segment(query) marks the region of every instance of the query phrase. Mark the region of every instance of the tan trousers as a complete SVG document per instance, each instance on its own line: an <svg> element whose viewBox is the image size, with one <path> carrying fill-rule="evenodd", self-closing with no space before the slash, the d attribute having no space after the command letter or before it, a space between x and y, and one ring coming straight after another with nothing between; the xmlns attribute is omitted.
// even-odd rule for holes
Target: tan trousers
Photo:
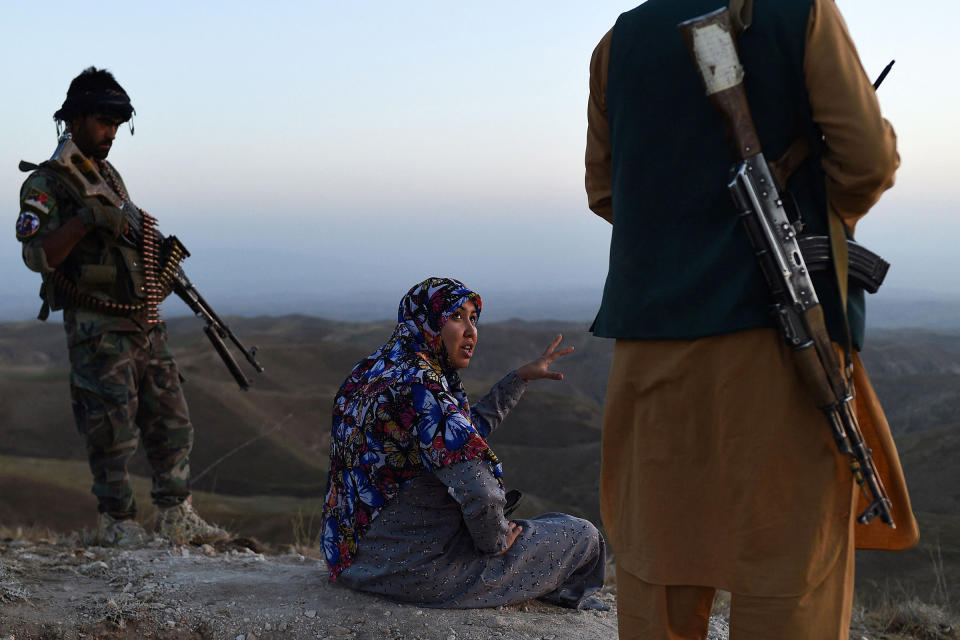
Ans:
<svg viewBox="0 0 960 640"><path fill-rule="evenodd" d="M822 582L807 592L796 597L762 597L731 594L730 627L730 640L848 640L854 580L854 549L851 535L846 546ZM629 573L617 564L617 588L619 640L703 640L707 638L710 613L715 593L714 587L650 584Z"/></svg>

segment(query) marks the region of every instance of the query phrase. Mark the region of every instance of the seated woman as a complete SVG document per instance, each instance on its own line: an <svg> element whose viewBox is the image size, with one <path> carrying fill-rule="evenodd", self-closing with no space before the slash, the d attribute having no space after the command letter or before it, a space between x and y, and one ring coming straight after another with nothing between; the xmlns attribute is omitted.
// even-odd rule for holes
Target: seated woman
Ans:
<svg viewBox="0 0 960 640"><path fill-rule="evenodd" d="M502 467L485 439L518 401L528 381L543 378L562 380L562 374L548 370L549 363L573 349L557 350L559 335L541 357L504 377L475 407L470 407L457 370L467 367L476 349L481 298L455 279L431 278L413 287L400 302L399 323L389 341L358 364L335 396L328 485L322 523L322 547L332 578L351 588L432 607L492 607L538 598L570 608L608 608L590 595L603 587L605 567L604 541L591 522L555 512L530 520L507 521L504 516L505 496L501 479Z"/></svg>

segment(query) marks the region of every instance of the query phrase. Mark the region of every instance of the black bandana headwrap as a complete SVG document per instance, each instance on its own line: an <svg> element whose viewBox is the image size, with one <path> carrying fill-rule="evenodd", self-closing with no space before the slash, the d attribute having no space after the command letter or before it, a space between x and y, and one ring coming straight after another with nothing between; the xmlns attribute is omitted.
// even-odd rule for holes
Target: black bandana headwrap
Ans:
<svg viewBox="0 0 960 640"><path fill-rule="evenodd" d="M92 67L86 69L71 82L65 101L59 110L53 116L55 120L67 122L78 116L97 113L112 117L122 122L128 121L135 112L128 95L109 71Z"/></svg>
<svg viewBox="0 0 960 640"><path fill-rule="evenodd" d="M448 318L467 301L473 301L479 314L482 304L480 296L453 279L431 278L413 287L401 301L396 330L385 344L355 367L334 398L329 479L321 526L323 550L332 580L350 565L358 543L383 506L396 496L402 484L423 472L471 459L487 459L499 479L503 470L484 439L491 429L484 419L471 412L459 375L449 364L439 331Z"/></svg>

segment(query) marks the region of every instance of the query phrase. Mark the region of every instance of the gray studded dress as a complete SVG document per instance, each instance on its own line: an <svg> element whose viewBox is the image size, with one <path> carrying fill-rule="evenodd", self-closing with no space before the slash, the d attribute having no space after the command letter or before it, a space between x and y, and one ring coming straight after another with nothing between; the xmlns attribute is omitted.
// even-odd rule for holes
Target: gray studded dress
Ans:
<svg viewBox="0 0 960 640"><path fill-rule="evenodd" d="M512 546L503 555L496 555L505 548L508 523L503 514L505 496L487 462L472 459L420 475L404 485L395 499L383 507L359 543L353 562L336 580L347 587L429 607L466 608L499 606L539 598L563 606L577 608L604 585L605 551L602 536L591 522L562 513L548 513L531 520L514 520L524 528ZM512 371L473 407L476 416L488 422L492 432L524 393L525 382Z"/></svg>

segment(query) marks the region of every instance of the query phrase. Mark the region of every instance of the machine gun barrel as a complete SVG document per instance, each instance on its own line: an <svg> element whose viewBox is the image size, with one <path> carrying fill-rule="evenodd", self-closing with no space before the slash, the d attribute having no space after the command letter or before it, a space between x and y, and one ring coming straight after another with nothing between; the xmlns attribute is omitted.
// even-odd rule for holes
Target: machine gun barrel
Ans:
<svg viewBox="0 0 960 640"><path fill-rule="evenodd" d="M248 349L242 344L229 327L218 315L189 280L181 269L175 277L173 290L187 305L196 315L205 321L204 331L214 348L241 389L245 391L249 389L251 381L243 372L225 344L224 338L228 338L243 354L246 359L257 372L261 373L265 370L256 359L256 347Z"/></svg>
<svg viewBox="0 0 960 640"><path fill-rule="evenodd" d="M144 239L144 217L153 225L155 221L137 208L133 203L120 197L106 182L94 163L79 149L69 133L65 133L58 139L58 146L48 162L53 169L68 178L83 198L101 204L115 206L123 211L128 223L128 229L123 238L132 246L139 246ZM173 261L171 275L174 291L195 314L206 322L205 333L216 351L242 390L249 389L251 382L243 373L224 341L228 339L239 349L250 364L259 373L265 371L255 357L256 347L247 349L194 287L177 261ZM170 239L180 248L180 259L191 254L172 235ZM167 240L152 226L156 243Z"/></svg>

